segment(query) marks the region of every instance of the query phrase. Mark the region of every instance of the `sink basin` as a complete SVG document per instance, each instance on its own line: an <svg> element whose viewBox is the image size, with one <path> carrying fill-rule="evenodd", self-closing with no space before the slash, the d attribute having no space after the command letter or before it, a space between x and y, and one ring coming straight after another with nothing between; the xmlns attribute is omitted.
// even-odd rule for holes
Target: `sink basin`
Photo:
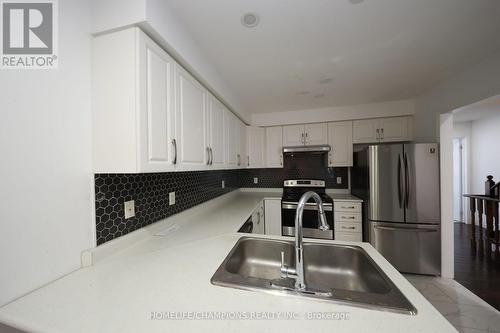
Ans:
<svg viewBox="0 0 500 333"><path fill-rule="evenodd" d="M294 242L247 237L241 237L215 273L211 280L212 284L227 287L250 290L258 290L287 295L295 295L358 306L409 314L416 314L416 310L413 306L363 249L357 246L315 243L304 242L304 261L305 279L307 287L307 291L298 291L293 288L294 281L290 279L281 279L280 274L280 252L285 252L285 265L293 267L295 262Z"/></svg>

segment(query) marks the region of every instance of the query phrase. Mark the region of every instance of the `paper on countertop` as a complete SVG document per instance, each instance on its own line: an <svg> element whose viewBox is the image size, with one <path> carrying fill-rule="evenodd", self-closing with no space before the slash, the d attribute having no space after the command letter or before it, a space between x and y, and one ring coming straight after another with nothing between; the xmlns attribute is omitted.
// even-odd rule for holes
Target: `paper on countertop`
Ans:
<svg viewBox="0 0 500 333"><path fill-rule="evenodd" d="M179 229L180 227L179 225L175 224L174 224L162 230L155 234L155 236L165 236Z"/></svg>

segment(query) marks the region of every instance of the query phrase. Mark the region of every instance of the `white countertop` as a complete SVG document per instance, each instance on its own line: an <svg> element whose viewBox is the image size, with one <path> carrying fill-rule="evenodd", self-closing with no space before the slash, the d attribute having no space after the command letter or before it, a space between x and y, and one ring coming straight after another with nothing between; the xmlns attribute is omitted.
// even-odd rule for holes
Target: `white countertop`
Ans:
<svg viewBox="0 0 500 333"><path fill-rule="evenodd" d="M315 300L292 297L282 297L265 293L239 290L211 285L209 280L241 235L235 232L263 198L281 196L268 192L248 192L236 191L150 226L132 236L104 245L96 264L79 270L0 308L0 321L28 331L45 332L191 332L199 331L218 332L236 331L251 332L301 331L308 332L402 332L457 332L450 323L399 273L369 244L362 243L355 244L363 247L417 309L418 314L414 316L366 309ZM220 311L257 313L286 312L302 314L309 312L344 312L349 314L349 320L151 320L151 313L183 312ZM154 236L157 232L178 224L178 229L165 236ZM269 238L284 238L280 237L259 236ZM125 243L127 248L120 248Z"/></svg>
<svg viewBox="0 0 500 333"><path fill-rule="evenodd" d="M347 201L352 202L363 202L363 200L357 197L350 194L334 193L329 193L327 190L327 194L331 197L334 202L343 202Z"/></svg>

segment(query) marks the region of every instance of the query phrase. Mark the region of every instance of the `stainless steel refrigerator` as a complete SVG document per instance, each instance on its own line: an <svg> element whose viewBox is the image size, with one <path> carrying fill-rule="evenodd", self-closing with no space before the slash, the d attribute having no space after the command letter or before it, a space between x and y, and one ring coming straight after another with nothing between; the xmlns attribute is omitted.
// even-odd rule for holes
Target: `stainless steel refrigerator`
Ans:
<svg viewBox="0 0 500 333"><path fill-rule="evenodd" d="M401 272L435 275L439 275L441 263L440 234L440 185L438 144L391 144L385 145L355 146L354 166L351 172L351 192L364 200L363 239L368 241L394 266Z"/></svg>

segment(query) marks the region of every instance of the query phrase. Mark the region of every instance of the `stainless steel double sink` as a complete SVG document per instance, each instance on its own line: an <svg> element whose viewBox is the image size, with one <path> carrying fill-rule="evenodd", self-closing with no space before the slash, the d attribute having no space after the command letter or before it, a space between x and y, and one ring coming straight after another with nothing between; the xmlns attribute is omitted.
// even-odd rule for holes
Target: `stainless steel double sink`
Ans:
<svg viewBox="0 0 500 333"><path fill-rule="evenodd" d="M415 315L417 311L414 307L364 250L357 246L304 242L304 266L307 289L303 291L295 291L293 280L280 278L281 252L285 252L285 264L293 267L295 260L294 243L290 241L248 237L241 237L211 279L212 284L227 287L249 290L262 291L285 295L295 295L351 305Z"/></svg>

